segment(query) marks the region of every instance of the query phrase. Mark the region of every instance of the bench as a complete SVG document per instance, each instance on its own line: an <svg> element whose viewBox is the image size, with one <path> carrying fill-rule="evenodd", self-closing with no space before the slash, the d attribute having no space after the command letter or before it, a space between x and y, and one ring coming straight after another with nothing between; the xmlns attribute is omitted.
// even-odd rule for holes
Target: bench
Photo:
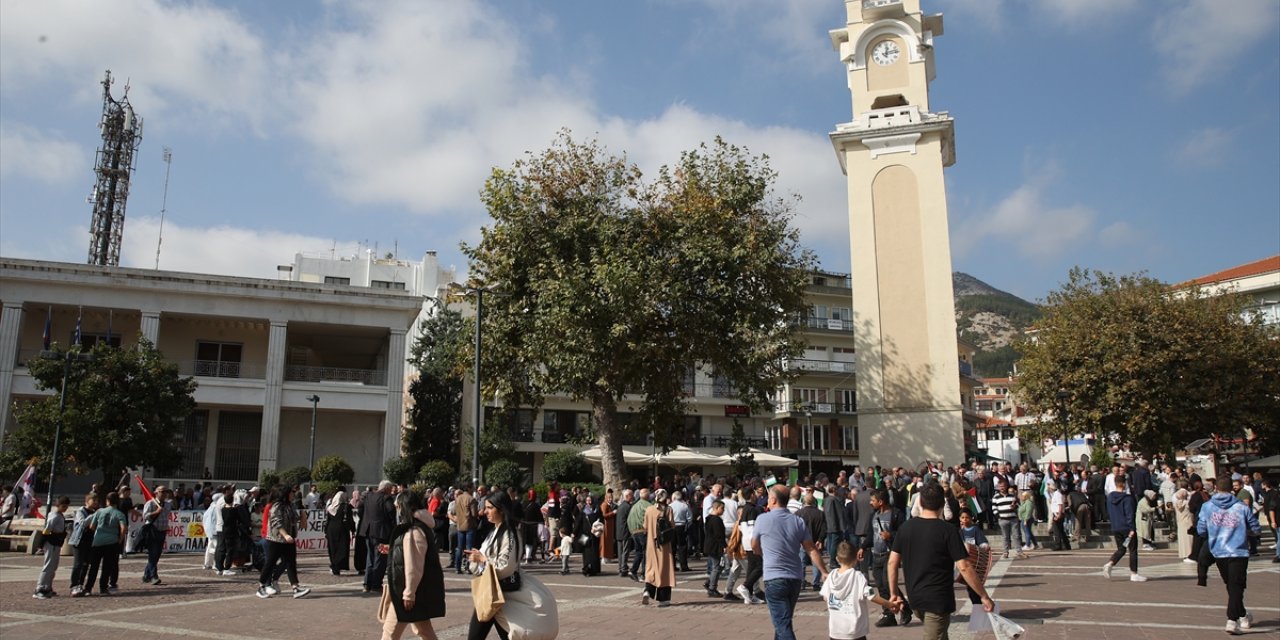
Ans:
<svg viewBox="0 0 1280 640"><path fill-rule="evenodd" d="M44 518L15 518L9 522L5 535L0 535L0 550L7 551L19 551L30 552L35 532L44 527Z"/></svg>

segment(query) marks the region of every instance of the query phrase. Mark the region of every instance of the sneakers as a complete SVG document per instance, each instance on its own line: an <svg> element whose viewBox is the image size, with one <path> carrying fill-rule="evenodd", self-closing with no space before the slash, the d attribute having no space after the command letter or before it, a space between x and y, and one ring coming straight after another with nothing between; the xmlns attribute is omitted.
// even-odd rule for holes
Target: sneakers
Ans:
<svg viewBox="0 0 1280 640"><path fill-rule="evenodd" d="M296 599L304 597L310 593L312 589L298 585L293 587L292 597Z"/></svg>
<svg viewBox="0 0 1280 640"><path fill-rule="evenodd" d="M742 600L744 604L750 604L753 599L752 596L748 590L744 585L739 585L734 591Z"/></svg>
<svg viewBox="0 0 1280 640"><path fill-rule="evenodd" d="M161 579L157 577L150 584L153 586L161 586L164 584L162 580Z"/></svg>
<svg viewBox="0 0 1280 640"><path fill-rule="evenodd" d="M912 614L908 612L903 612L899 617L898 622L899 626L907 626L911 622L912 618Z"/></svg>
<svg viewBox="0 0 1280 640"><path fill-rule="evenodd" d="M724 595L717 590L713 589L707 589L707 596L710 598L716 598L723 599Z"/></svg>
<svg viewBox="0 0 1280 640"><path fill-rule="evenodd" d="M280 589L277 582L272 582L267 585L264 588L268 595L276 595L280 593Z"/></svg>
<svg viewBox="0 0 1280 640"><path fill-rule="evenodd" d="M1197 561L1193 559L1189 558L1184 558L1181 562L1188 564L1197 564Z"/></svg>
<svg viewBox="0 0 1280 640"><path fill-rule="evenodd" d="M649 594L646 589L642 596L641 604L646 606L650 604L651 599Z"/></svg>
<svg viewBox="0 0 1280 640"><path fill-rule="evenodd" d="M1157 549L1151 545L1143 545L1141 548L1142 551L1154 551Z"/></svg>
<svg viewBox="0 0 1280 640"><path fill-rule="evenodd" d="M257 597L264 599L269 598L272 594L267 588L266 586L260 586L256 591Z"/></svg>
<svg viewBox="0 0 1280 640"><path fill-rule="evenodd" d="M749 603L753 605L759 605L764 603L764 600L759 598L752 594Z"/></svg>
<svg viewBox="0 0 1280 640"><path fill-rule="evenodd" d="M1253 618L1252 613L1247 612L1244 617L1238 619L1239 628L1242 630L1248 630L1252 628Z"/></svg>
<svg viewBox="0 0 1280 640"><path fill-rule="evenodd" d="M220 575L225 576L234 576L238 572L233 569L226 569L221 572Z"/></svg>
<svg viewBox="0 0 1280 640"><path fill-rule="evenodd" d="M1235 620L1227 620L1225 627L1226 634L1234 635L1241 635L1240 624Z"/></svg>
<svg viewBox="0 0 1280 640"><path fill-rule="evenodd" d="M1102 573L1106 579L1111 579L1111 570L1113 566L1112 562L1107 562L1102 568Z"/></svg>
<svg viewBox="0 0 1280 640"><path fill-rule="evenodd" d="M71 588L70 597L75 598L85 597L86 593L80 586L76 586Z"/></svg>
<svg viewBox="0 0 1280 640"><path fill-rule="evenodd" d="M1147 582L1148 578L1137 573L1131 573L1129 580L1132 582Z"/></svg>
<svg viewBox="0 0 1280 640"><path fill-rule="evenodd" d="M882 617L874 623L874 626L878 628L893 627L898 626L898 620L891 614Z"/></svg>
<svg viewBox="0 0 1280 640"><path fill-rule="evenodd" d="M661 601L657 603L657 607L660 608L664 608L670 606L670 602L668 601Z"/></svg>
<svg viewBox="0 0 1280 640"><path fill-rule="evenodd" d="M53 596L49 593L44 591L38 591L33 594L32 598L37 599L49 599Z"/></svg>

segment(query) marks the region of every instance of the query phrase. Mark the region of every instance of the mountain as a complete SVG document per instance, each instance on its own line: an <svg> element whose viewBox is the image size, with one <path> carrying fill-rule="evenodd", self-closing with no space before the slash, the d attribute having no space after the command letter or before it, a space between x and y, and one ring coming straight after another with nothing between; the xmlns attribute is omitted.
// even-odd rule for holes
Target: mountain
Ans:
<svg viewBox="0 0 1280 640"><path fill-rule="evenodd" d="M957 328L962 338L978 347L979 351L974 358L975 375L982 377L1001 377L1008 375L1019 356L1012 346L1013 341L1028 327L1041 317L1041 311L1037 305L995 288L979 279L961 272L954 272L953 283Z"/></svg>

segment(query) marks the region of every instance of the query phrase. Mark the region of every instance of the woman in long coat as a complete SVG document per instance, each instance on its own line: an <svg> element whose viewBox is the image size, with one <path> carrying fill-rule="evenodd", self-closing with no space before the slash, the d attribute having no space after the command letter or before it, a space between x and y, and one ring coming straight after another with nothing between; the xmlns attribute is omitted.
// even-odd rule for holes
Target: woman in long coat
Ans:
<svg viewBox="0 0 1280 640"><path fill-rule="evenodd" d="M656 599L659 607L669 606L672 589L676 582L676 562L674 554L674 544L670 542L661 545L657 544L658 520L664 516L674 527L673 513L668 504L667 490L659 489L654 492L654 504L645 511L644 526L646 542L645 569L645 587L642 603L647 605L651 599Z"/></svg>
<svg viewBox="0 0 1280 640"><path fill-rule="evenodd" d="M575 520L574 533L575 540L586 540L582 547L582 572L584 576L592 576L599 575L601 568L601 540L599 536L603 527L601 512L595 507L595 497L588 495L585 499L583 507L578 513Z"/></svg>
<svg viewBox="0 0 1280 640"><path fill-rule="evenodd" d="M1142 542L1144 551L1152 551L1155 534L1155 523L1156 493L1152 490L1147 490L1142 497L1138 498L1135 522L1138 536Z"/></svg>
<svg viewBox="0 0 1280 640"><path fill-rule="evenodd" d="M601 506L601 512L603 517L604 529L600 539L600 546L603 559L613 561L616 557L615 532L617 511L612 488L607 488Z"/></svg>
<svg viewBox="0 0 1280 640"><path fill-rule="evenodd" d="M341 571L349 570L351 535L355 530L351 507L346 496L345 487L339 486L326 505L325 535L330 566L332 575L340 575Z"/></svg>
<svg viewBox="0 0 1280 640"><path fill-rule="evenodd" d="M388 571L378 612L379 620L383 622L382 640L399 640L407 627L413 626L413 632L425 640L433 640L437 637L431 623L431 619L445 616L443 572L439 561L434 532L434 518L426 509L425 496L413 491L405 491L396 496L397 526L393 529L388 550Z"/></svg>
<svg viewBox="0 0 1280 640"><path fill-rule="evenodd" d="M1190 496L1189 485L1185 479L1180 479L1178 483L1178 488L1174 495L1174 504L1177 526L1177 541L1179 557L1185 562L1193 563L1197 560L1192 556L1192 552L1196 522L1190 510Z"/></svg>

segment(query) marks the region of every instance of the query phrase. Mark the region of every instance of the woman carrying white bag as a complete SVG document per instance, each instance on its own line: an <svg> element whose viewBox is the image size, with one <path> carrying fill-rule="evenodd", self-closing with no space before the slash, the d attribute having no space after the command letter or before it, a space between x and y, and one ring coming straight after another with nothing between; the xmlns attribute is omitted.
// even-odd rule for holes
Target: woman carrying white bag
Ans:
<svg viewBox="0 0 1280 640"><path fill-rule="evenodd" d="M499 638L503 640L553 640L558 634L558 613L554 595L537 578L520 571L519 517L509 496L503 491L491 493L485 500L483 514L494 526L492 533L484 540L479 549L467 552L471 574L481 577L488 568L496 573L504 603L490 620L480 620L474 610L471 618L467 640L482 640L496 625Z"/></svg>

